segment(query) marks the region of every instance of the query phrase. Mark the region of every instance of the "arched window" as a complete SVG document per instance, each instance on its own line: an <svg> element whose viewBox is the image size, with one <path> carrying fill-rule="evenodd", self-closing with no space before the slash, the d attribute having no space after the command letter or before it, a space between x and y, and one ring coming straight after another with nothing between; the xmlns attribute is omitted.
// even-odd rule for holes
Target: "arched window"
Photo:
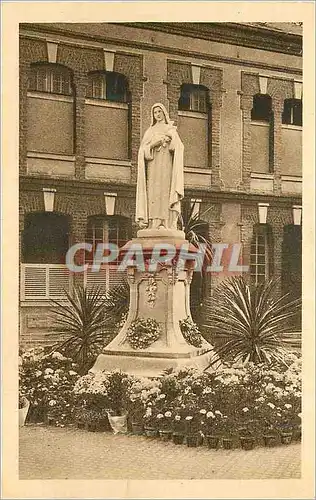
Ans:
<svg viewBox="0 0 316 500"><path fill-rule="evenodd" d="M285 99L284 102L284 107L282 115L282 123L291 125L302 126L302 100L300 99Z"/></svg>
<svg viewBox="0 0 316 500"><path fill-rule="evenodd" d="M209 100L209 92L207 88L200 85L184 84L181 86L180 97L178 103L178 128L180 137L184 145L184 163L186 167L208 168L211 156L211 108Z"/></svg>
<svg viewBox="0 0 316 500"><path fill-rule="evenodd" d="M28 90L31 91L42 92L65 95L72 95L73 93L72 76L71 71L67 68L57 64L37 63L32 65L30 70Z"/></svg>
<svg viewBox="0 0 316 500"><path fill-rule="evenodd" d="M250 126L251 138L251 168L252 172L261 173L268 173L273 172L274 162L273 114L272 107L272 100L269 95L257 94L253 98L253 107L251 111L251 122Z"/></svg>
<svg viewBox="0 0 316 500"><path fill-rule="evenodd" d="M22 238L22 257L24 263L61 264L65 264L65 259L69 246L69 220L68 216L63 215L50 212L27 213L25 220L25 225Z"/></svg>
<svg viewBox="0 0 316 500"><path fill-rule="evenodd" d="M96 99L109 100L107 101L117 102L128 103L128 86L127 81L124 75L114 72L109 72L99 71L89 73L88 78L88 83L86 97Z"/></svg>
<svg viewBox="0 0 316 500"><path fill-rule="evenodd" d="M251 242L250 263L250 273L251 281L255 284L261 283L269 279L269 278L272 273L272 234L269 226L265 225L256 225L254 229L253 237Z"/></svg>
<svg viewBox="0 0 316 500"><path fill-rule="evenodd" d="M128 82L125 76L121 74L113 72L97 71L88 74L88 83L86 91L85 112L85 153L87 158L101 158L105 160L112 160L127 161L130 157L131 152L130 143L130 94L128 88ZM89 174L93 177L95 168L88 166Z"/></svg>
<svg viewBox="0 0 316 500"><path fill-rule="evenodd" d="M58 64L37 63L30 66L27 100L27 147L28 153L39 153L71 156L74 151L74 90L71 70ZM63 174L69 175L68 170L71 164L54 164L50 161L35 158L31 155L28 165L28 172L43 173L47 175L47 171L58 171L62 170Z"/></svg>
<svg viewBox="0 0 316 500"><path fill-rule="evenodd" d="M208 112L209 101L208 96L208 89L201 85L183 84L181 87L181 91L180 98L178 104L178 109L184 111L192 111L204 113Z"/></svg>
<svg viewBox="0 0 316 500"><path fill-rule="evenodd" d="M261 94L256 94L253 98L253 107L251 111L251 120L258 121L265 121L269 122L272 117L272 100L269 95Z"/></svg>

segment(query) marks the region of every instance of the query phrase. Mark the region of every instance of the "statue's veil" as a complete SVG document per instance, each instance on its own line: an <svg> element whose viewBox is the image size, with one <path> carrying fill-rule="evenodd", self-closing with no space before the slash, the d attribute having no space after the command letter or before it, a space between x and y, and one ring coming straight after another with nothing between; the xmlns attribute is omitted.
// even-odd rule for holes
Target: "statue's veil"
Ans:
<svg viewBox="0 0 316 500"><path fill-rule="evenodd" d="M152 106L151 111L151 126L153 126L156 122L154 118L153 112L154 108L159 107L163 111L165 118L165 123L171 126L175 123L174 122L170 120L170 118L166 108L165 107L162 103L156 103Z"/></svg>

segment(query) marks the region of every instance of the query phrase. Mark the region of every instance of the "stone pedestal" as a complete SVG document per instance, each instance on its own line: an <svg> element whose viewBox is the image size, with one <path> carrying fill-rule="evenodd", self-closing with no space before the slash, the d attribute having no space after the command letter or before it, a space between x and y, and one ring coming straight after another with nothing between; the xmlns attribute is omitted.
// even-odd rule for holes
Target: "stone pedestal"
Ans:
<svg viewBox="0 0 316 500"><path fill-rule="evenodd" d="M104 349L104 353L99 355L95 364L91 371L119 369L129 373L141 376L159 376L164 369L185 366L193 366L205 369L209 363L211 347L205 340L201 348L194 347L185 340L180 330L179 321L191 317L190 308L190 286L194 264L191 260L184 264L180 270L177 267L177 260L181 246L186 243L183 232L163 229L139 231L136 239L130 241L122 250L122 256L128 252L132 245L142 250L145 262L145 270L139 270L131 261L127 268L127 276L130 287L130 302L127 320L122 329L110 344ZM159 324L161 332L160 338L146 349L133 349L128 342L126 335L132 322L139 318L145 319L151 318L156 320ZM158 263L155 271L150 270L150 259L152 250L157 243L162 244L167 243L176 247L176 257L167 263Z"/></svg>

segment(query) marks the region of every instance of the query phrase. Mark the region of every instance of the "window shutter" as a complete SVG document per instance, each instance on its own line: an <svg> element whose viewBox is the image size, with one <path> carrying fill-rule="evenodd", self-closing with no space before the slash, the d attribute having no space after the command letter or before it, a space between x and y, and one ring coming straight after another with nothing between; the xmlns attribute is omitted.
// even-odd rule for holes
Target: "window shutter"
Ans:
<svg viewBox="0 0 316 500"><path fill-rule="evenodd" d="M64 267L48 267L48 292L50 298L61 297L65 295L63 290L70 291L70 273L68 268Z"/></svg>
<svg viewBox="0 0 316 500"><path fill-rule="evenodd" d="M22 300L34 300L45 299L47 295L46 286L46 267L23 266L21 275L22 281Z"/></svg>

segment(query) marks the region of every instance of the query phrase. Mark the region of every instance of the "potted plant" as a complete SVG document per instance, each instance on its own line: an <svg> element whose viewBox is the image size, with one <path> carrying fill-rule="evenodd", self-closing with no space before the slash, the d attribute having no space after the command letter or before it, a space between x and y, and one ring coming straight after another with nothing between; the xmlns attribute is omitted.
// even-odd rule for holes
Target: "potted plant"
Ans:
<svg viewBox="0 0 316 500"><path fill-rule="evenodd" d="M160 392L160 384L156 379L139 378L133 377L128 387L127 394L127 408L132 432L138 435L143 434L144 428L144 417L147 406L151 406Z"/></svg>
<svg viewBox="0 0 316 500"><path fill-rule="evenodd" d="M259 423L254 417L253 411L247 407L243 407L240 416L239 420L240 426L238 429L240 443L242 448L246 450L250 450L254 448L256 443L256 440L258 436Z"/></svg>
<svg viewBox="0 0 316 500"><path fill-rule="evenodd" d="M264 399L261 404L258 408L261 422L264 445L268 447L272 447L277 445L278 441L278 434L277 430L280 420L281 415L278 411L276 405L270 401L266 401L266 399Z"/></svg>
<svg viewBox="0 0 316 500"><path fill-rule="evenodd" d="M203 423L203 433L204 433L207 446L211 449L218 449L220 444L221 436L220 432L222 427L221 425L221 421L223 417L222 413L218 410L212 411L210 410L206 412L205 417Z"/></svg>
<svg viewBox="0 0 316 500"><path fill-rule="evenodd" d="M179 408L178 410L175 410L172 423L173 432L172 437L174 444L183 444L184 439L185 435L185 421L182 413Z"/></svg>
<svg viewBox="0 0 316 500"><path fill-rule="evenodd" d="M172 418L173 416L172 411L168 410L163 413L159 413L157 414L158 426L159 434L160 438L164 441L171 439L173 433L172 424Z"/></svg>
<svg viewBox="0 0 316 500"><path fill-rule="evenodd" d="M148 406L145 411L145 413L143 417L145 435L148 437L157 437L158 435L158 423L157 416L153 411L152 407Z"/></svg>
<svg viewBox="0 0 316 500"><path fill-rule="evenodd" d="M201 436L201 422L198 414L194 413L195 412L191 412L185 416L185 429L186 443L188 447L196 447L199 445Z"/></svg>

